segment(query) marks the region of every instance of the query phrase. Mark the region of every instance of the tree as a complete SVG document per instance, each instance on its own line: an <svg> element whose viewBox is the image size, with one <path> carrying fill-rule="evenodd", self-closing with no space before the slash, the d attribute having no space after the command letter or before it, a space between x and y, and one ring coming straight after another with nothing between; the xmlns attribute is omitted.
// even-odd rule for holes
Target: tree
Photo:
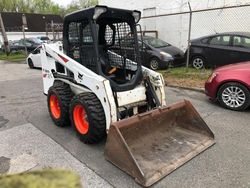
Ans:
<svg viewBox="0 0 250 188"><path fill-rule="evenodd" d="M33 13L37 13L46 14L50 13L51 14L55 14L63 16L68 13L84 8L97 5L98 4L98 0L72 0L71 4L69 5L65 8L55 3L51 0L0 0L0 12L16 12Z"/></svg>
<svg viewBox="0 0 250 188"><path fill-rule="evenodd" d="M98 4L98 0L72 0L70 4L70 5L67 6L65 10L65 14L71 13L71 12L85 8L97 5Z"/></svg>
<svg viewBox="0 0 250 188"><path fill-rule="evenodd" d="M81 8L85 8L97 5L98 4L98 0L79 0L79 4Z"/></svg>
<svg viewBox="0 0 250 188"><path fill-rule="evenodd" d="M43 13L60 14L60 13L63 8L58 5L50 0L0 0L0 11L3 12L16 12L35 13Z"/></svg>

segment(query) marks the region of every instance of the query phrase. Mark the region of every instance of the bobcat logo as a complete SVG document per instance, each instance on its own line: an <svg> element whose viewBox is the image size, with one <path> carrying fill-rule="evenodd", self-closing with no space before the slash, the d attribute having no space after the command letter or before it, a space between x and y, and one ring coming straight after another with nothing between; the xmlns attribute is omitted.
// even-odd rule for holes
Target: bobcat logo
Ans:
<svg viewBox="0 0 250 188"><path fill-rule="evenodd" d="M82 79L83 75L83 74L78 73L78 77L81 81L83 78Z"/></svg>

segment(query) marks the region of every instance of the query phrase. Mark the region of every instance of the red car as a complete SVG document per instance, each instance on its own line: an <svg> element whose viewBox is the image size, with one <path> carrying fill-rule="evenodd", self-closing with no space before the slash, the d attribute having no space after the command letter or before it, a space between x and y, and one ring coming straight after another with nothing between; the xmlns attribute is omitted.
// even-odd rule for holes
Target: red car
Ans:
<svg viewBox="0 0 250 188"><path fill-rule="evenodd" d="M208 97L213 100L218 100L221 105L226 108L233 110L244 110L249 107L250 103L250 62L243 62L245 63L240 63L223 66L214 70L212 74L208 79L205 84L205 92Z"/></svg>

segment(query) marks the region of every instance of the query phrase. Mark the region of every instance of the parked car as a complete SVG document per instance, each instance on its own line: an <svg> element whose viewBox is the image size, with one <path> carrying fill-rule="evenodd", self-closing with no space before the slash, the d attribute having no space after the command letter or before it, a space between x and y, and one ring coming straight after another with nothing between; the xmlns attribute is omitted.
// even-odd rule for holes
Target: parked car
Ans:
<svg viewBox="0 0 250 188"><path fill-rule="evenodd" d="M10 50L10 52L14 52L17 51L17 46L16 48L15 44L17 41L16 40L12 41L11 40L9 41L8 42ZM5 47L3 43L1 47L2 52L5 52Z"/></svg>
<svg viewBox="0 0 250 188"><path fill-rule="evenodd" d="M40 53L41 45L39 46L34 50L30 53L26 59L26 61L27 65L32 69L35 68L39 68L43 67L41 65L41 57Z"/></svg>
<svg viewBox="0 0 250 188"><path fill-rule="evenodd" d="M21 50L25 50L22 48L20 48L19 41L20 40L12 40L14 41L9 41L9 44L10 52L14 53Z"/></svg>
<svg viewBox="0 0 250 188"><path fill-rule="evenodd" d="M230 33L223 33L202 37L191 41L190 52L190 59L191 65L195 68L200 69L204 67L211 67L213 68L228 64L246 61L250 61L250 33L242 32L232 32Z"/></svg>
<svg viewBox="0 0 250 188"><path fill-rule="evenodd" d="M184 64L184 52L178 48L160 39L148 36L143 36L143 49L141 49L143 60L143 65L144 65L154 70L156 70L162 68L166 68L170 65L175 67L180 66ZM139 41L140 45L141 41Z"/></svg>
<svg viewBox="0 0 250 188"><path fill-rule="evenodd" d="M17 40L13 41L10 41L9 44L10 48L10 52L23 51L25 50L25 46L26 44L27 51L30 52L32 51L42 44L42 41L36 38L26 38L28 39L23 39L16 41Z"/></svg>
<svg viewBox="0 0 250 188"><path fill-rule="evenodd" d="M28 43L29 42L30 42L34 44L38 44L39 45L43 43L43 41L37 38L33 37L32 38L28 38L26 39Z"/></svg>
<svg viewBox="0 0 250 188"><path fill-rule="evenodd" d="M164 41L154 37L147 36L143 36L143 38L142 39L140 35L138 38L139 45L139 49L141 54L142 60L142 65L147 67L153 70L161 69L165 69L169 67L171 64L171 66L180 64L184 62L184 52L177 48ZM116 41L116 44L122 43L121 44L125 50L126 49L126 53L127 58L133 60L134 57L129 57L131 56L129 55L134 53L129 53L130 50L134 49L129 47L133 46L134 42L132 38L128 36L120 40L121 41ZM113 49L116 53L121 54L120 50L116 51L116 47L114 45Z"/></svg>
<svg viewBox="0 0 250 188"><path fill-rule="evenodd" d="M243 110L249 107L250 103L250 62L246 62L244 63L240 63L223 66L214 70L212 74L209 78L205 84L205 92L208 97L213 100L218 100L221 105L226 108L234 110Z"/></svg>
<svg viewBox="0 0 250 188"><path fill-rule="evenodd" d="M49 43L50 41L49 37L45 36L39 36L41 37L37 37L37 38L45 43Z"/></svg>

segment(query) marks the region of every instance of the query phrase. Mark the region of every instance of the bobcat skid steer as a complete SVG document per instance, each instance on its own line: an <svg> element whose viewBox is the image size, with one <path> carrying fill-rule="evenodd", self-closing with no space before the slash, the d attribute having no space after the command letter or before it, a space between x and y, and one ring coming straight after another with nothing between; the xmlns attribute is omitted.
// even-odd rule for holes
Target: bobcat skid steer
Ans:
<svg viewBox="0 0 250 188"><path fill-rule="evenodd" d="M85 143L95 143L103 139L108 133L104 154L106 159L135 178L137 182L144 186L150 186L209 147L214 144L214 135L189 101L185 101L166 107L164 88L164 81L162 75L142 66L137 33L137 24L140 19L140 12L111 8L104 6L97 6L92 8L75 12L65 17L63 32L63 43L44 44L41 51L44 92L47 97L48 110L52 119L56 125L61 127L69 125L74 126L78 136Z"/></svg>

